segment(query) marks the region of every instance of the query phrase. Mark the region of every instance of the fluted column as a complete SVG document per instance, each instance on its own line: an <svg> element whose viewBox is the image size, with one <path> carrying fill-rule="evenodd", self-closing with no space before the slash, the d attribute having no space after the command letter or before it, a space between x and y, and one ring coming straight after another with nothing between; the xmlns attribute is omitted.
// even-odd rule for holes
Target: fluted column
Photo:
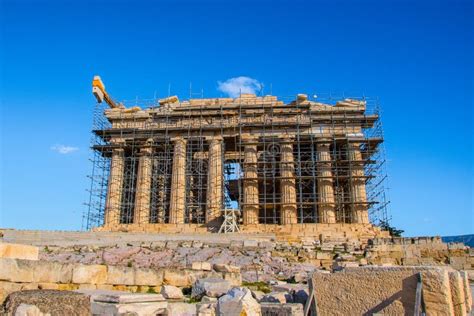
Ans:
<svg viewBox="0 0 474 316"><path fill-rule="evenodd" d="M258 224L259 202L259 198L257 164L258 157L257 156L257 144L256 146L257 139L247 139L252 144L244 144L244 164L243 169L244 169L243 192L243 224L246 225Z"/></svg>
<svg viewBox="0 0 474 316"><path fill-rule="evenodd" d="M293 147L292 143L281 143L280 172L281 178L280 182L281 198L281 206L280 213L282 225L297 223L297 214L296 193L294 172L295 170L294 164Z"/></svg>
<svg viewBox="0 0 474 316"><path fill-rule="evenodd" d="M348 146L348 153L350 164L350 170L351 178L350 182L351 190L351 196L352 206L351 211L352 223L369 223L368 210L366 191L365 182L364 163L362 160L362 155L360 151L360 143L349 143Z"/></svg>
<svg viewBox="0 0 474 316"><path fill-rule="evenodd" d="M317 145L318 164L317 162L318 174L318 199L319 197L318 210L319 218L321 223L336 223L335 210L335 200L333 186L333 179L331 158L330 151L330 143L321 143Z"/></svg>
<svg viewBox="0 0 474 316"><path fill-rule="evenodd" d="M170 199L170 217L169 222L173 224L180 224L184 223L185 204L186 192L186 147L187 141L181 137L177 137L173 139L174 143L173 163L172 170L171 190Z"/></svg>
<svg viewBox="0 0 474 316"><path fill-rule="evenodd" d="M106 204L105 211L105 226L114 226L120 224L120 220L121 206L123 183L124 171L124 148L115 148L112 152L110 170L108 183Z"/></svg>
<svg viewBox="0 0 474 316"><path fill-rule="evenodd" d="M138 169L136 193L135 201L134 218L134 224L146 224L150 223L150 200L151 188L152 166L152 151L151 147L144 147L140 149L139 165Z"/></svg>
<svg viewBox="0 0 474 316"><path fill-rule="evenodd" d="M209 139L208 168L207 198L206 205L206 216L205 220L207 224L213 225L218 224L218 220L220 219L223 204L222 201L223 178L222 145L222 137L214 137Z"/></svg>

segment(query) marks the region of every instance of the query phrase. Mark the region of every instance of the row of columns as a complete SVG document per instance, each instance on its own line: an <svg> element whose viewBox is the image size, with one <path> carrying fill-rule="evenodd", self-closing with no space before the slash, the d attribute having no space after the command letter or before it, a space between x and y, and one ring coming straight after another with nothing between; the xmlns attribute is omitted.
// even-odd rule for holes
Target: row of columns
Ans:
<svg viewBox="0 0 474 316"><path fill-rule="evenodd" d="M223 166L222 137L217 137L209 138L207 196L205 218L206 223L212 225L218 224L223 206L222 196L223 182ZM293 144L288 140L280 143L280 186L281 196L280 221L282 225L297 224L297 206L295 168L293 150ZM258 160L257 140L247 139L244 145L243 214L243 225L254 225L259 223L259 197L257 164ZM174 149L172 166L169 223L174 224L183 224L185 217L186 183L186 150L187 140L181 137L172 138ZM318 187L319 205L318 210L321 223L336 223L335 204L330 148L329 143L321 143L317 145L318 163ZM352 161L350 173L351 177L352 223L369 223L367 208L364 169L359 143L350 144L348 159ZM134 213L134 223L149 223L152 168L152 146L145 146L140 150ZM109 183L107 194L105 219L106 225L115 225L120 223L120 217L123 181L124 159L124 150L120 148L114 148L112 154Z"/></svg>

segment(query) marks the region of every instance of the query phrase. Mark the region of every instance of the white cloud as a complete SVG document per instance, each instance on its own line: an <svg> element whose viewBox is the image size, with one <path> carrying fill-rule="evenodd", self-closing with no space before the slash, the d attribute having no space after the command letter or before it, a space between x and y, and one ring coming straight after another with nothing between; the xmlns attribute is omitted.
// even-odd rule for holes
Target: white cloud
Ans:
<svg viewBox="0 0 474 316"><path fill-rule="evenodd" d="M68 154L80 150L78 149L80 148L71 146L63 145L55 145L50 148L50 149L57 152L61 154Z"/></svg>
<svg viewBox="0 0 474 316"><path fill-rule="evenodd" d="M242 76L238 77L231 78L223 82L218 81L218 90L226 94L230 97L238 97L242 93L251 93L256 94L264 85L257 80L249 77Z"/></svg>

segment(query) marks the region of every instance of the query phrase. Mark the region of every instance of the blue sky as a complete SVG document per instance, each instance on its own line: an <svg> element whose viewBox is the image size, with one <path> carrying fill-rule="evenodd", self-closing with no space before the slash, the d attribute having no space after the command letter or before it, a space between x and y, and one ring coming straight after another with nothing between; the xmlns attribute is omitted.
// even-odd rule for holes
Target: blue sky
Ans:
<svg viewBox="0 0 474 316"><path fill-rule="evenodd" d="M155 95L165 97L171 84L171 93L187 99L190 83L207 97L220 96L216 82L239 76L249 76L272 88L274 94L286 96L302 93L345 91L379 97L383 110L393 225L406 231L406 235L442 235L474 233L473 206L473 103L474 9L472 1L255 1L251 2L227 1L41 1L2 0L0 11L0 97L1 104L0 227L47 229L80 229L84 202L88 199L89 145L94 98L91 93L91 79L96 74L101 75L109 91L118 99L151 98Z"/></svg>

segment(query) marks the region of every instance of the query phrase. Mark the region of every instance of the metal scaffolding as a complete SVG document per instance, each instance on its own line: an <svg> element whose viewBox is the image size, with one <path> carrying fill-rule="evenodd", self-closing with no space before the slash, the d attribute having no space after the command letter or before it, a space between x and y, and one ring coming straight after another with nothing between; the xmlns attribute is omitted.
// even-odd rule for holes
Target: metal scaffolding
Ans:
<svg viewBox="0 0 474 316"><path fill-rule="evenodd" d="M285 212L292 212L288 205L296 207L296 223L324 223L332 220L323 217L333 211L336 223L355 223L358 209L368 212L372 224L388 221L387 204L386 165L378 98L318 93L318 98L302 98L250 97L246 95L220 102L215 99L197 99L169 104L156 100L124 101L125 110L108 109L106 103L97 103L94 112L92 139L92 165L90 194L83 220L83 229L89 229L104 225L108 215L106 209L110 207L111 188L118 187L121 192L117 199L120 224L143 222L137 209L145 209L147 224L170 224L170 209L172 202L172 188L175 153L174 138L178 135L185 140L185 189L183 223L205 224L209 215L210 175L221 174L221 211L230 210L239 225L246 221L244 210L254 208L258 224L285 224ZM210 143L208 138L211 134L221 140L219 153L222 164L210 164ZM111 172L113 157L119 147L123 157L120 178ZM145 197L145 206L137 206L137 198ZM254 184L253 190L245 191L246 183ZM143 172L149 172L150 180L143 180ZM149 162L149 170L139 166ZM288 200L287 195L294 196L294 200ZM213 173L211 168L220 168Z"/></svg>

